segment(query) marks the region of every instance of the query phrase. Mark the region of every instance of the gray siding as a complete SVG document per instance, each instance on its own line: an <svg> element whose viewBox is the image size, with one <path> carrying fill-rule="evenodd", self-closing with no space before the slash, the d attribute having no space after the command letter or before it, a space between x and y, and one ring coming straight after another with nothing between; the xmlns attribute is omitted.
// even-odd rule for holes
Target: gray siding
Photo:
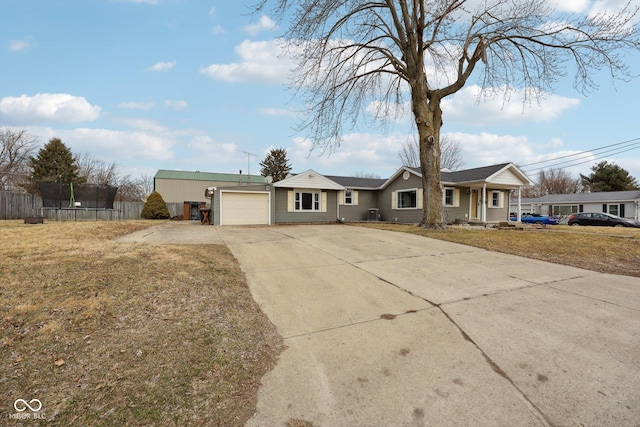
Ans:
<svg viewBox="0 0 640 427"><path fill-rule="evenodd" d="M457 220L469 221L470 209L470 201L471 195L467 193L467 188L459 188L459 205L455 207L449 206L443 206L444 217L443 219L445 223L453 223Z"/></svg>
<svg viewBox="0 0 640 427"><path fill-rule="evenodd" d="M337 199L338 192L333 190L324 190L327 194L327 201L326 212L288 212L288 192L291 189L283 188L276 188L275 193L275 223L300 223L323 222L337 222Z"/></svg>
<svg viewBox="0 0 640 427"><path fill-rule="evenodd" d="M388 185L385 189L380 192L378 199L378 206L381 217L381 220L404 223L419 223L422 219L422 209L392 209L392 195L393 191L416 188L422 188L421 178L410 173L409 179L405 181L401 175Z"/></svg>
<svg viewBox="0 0 640 427"><path fill-rule="evenodd" d="M344 218L345 222L363 221L368 219L368 210L371 208L378 208L378 191L362 190L353 190L358 192L358 205L339 205L340 218Z"/></svg>

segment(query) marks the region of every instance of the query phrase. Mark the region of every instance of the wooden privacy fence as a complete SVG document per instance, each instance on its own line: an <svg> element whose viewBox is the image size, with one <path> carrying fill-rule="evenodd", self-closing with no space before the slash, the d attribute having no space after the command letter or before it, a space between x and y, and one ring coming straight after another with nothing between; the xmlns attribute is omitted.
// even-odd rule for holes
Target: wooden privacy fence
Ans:
<svg viewBox="0 0 640 427"><path fill-rule="evenodd" d="M114 209L68 208L43 208L42 198L29 194L0 191L0 220L21 219L38 216L53 220L87 221L106 220L126 220L139 219L144 205L144 202L126 201L114 201ZM183 214L183 203L166 203L171 217L177 216Z"/></svg>

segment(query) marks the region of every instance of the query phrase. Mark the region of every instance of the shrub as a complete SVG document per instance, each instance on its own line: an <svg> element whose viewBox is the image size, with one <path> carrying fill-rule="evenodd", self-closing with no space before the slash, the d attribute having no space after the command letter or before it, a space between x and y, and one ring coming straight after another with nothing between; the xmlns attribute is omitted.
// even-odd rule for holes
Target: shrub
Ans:
<svg viewBox="0 0 640 427"><path fill-rule="evenodd" d="M147 199L144 205L140 216L144 219L168 219L170 216L166 203L158 192L153 192Z"/></svg>

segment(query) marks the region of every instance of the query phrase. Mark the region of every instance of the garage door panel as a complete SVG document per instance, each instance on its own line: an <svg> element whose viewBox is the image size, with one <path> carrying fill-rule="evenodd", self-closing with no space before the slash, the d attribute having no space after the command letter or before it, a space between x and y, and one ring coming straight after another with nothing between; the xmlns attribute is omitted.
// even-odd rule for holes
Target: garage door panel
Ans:
<svg viewBox="0 0 640 427"><path fill-rule="evenodd" d="M254 225L269 224L269 195L265 193L250 193L228 192L222 193L221 214L221 221L222 225Z"/></svg>

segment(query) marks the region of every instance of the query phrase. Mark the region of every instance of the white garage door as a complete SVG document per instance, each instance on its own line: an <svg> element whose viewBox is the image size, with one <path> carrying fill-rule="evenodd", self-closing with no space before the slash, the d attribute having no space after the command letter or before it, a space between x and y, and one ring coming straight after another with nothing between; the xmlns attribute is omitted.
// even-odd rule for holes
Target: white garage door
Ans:
<svg viewBox="0 0 640 427"><path fill-rule="evenodd" d="M269 224L269 193L263 193L221 192L221 225L248 225Z"/></svg>

